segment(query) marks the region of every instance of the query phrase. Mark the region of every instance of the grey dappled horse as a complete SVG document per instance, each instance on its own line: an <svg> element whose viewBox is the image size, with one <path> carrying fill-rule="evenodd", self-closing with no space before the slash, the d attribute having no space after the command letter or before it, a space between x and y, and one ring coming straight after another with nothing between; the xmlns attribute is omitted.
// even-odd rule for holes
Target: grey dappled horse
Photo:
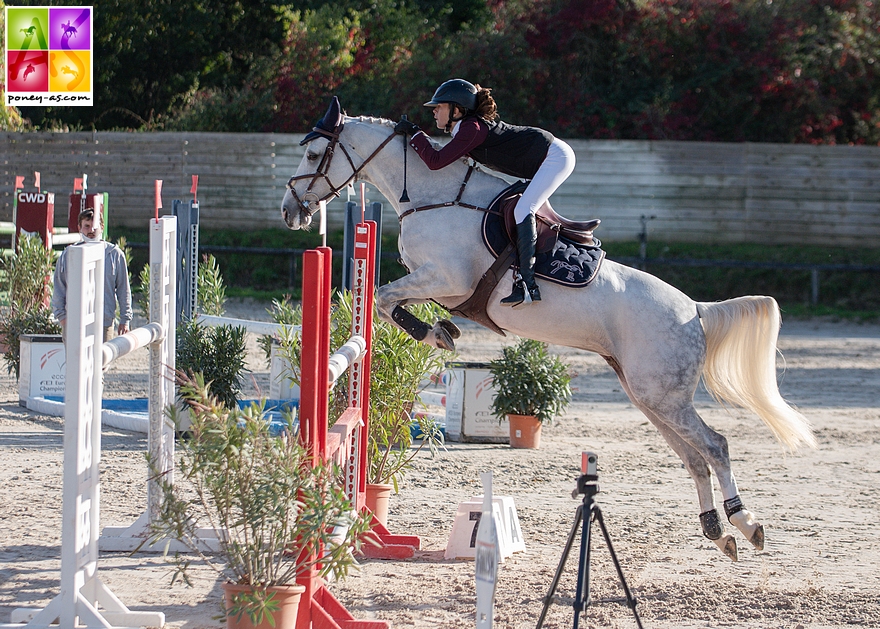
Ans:
<svg viewBox="0 0 880 629"><path fill-rule="evenodd" d="M808 421L781 398L776 381L775 362L780 313L773 297L746 296L715 303L697 302L652 275L605 259L591 285L576 290L545 281L541 287L543 300L520 308L501 307L498 301L512 290L512 271L507 271L490 298L486 313L504 330L520 336L598 353L613 367L627 395L659 431L680 458L697 486L702 532L735 561L738 552L734 536L725 533L715 505L711 472L717 476L727 518L759 550L764 544L763 526L743 507L731 468L727 440L704 423L692 404L700 377L714 398L756 412L784 446L817 445ZM435 322L432 327L416 319L403 306L433 300L451 309L465 301L494 260L480 238L483 213L472 208L484 208L508 185L502 179L477 169L461 190L470 166L463 160L432 173L413 153L404 167L404 136L394 134L392 121L344 116L335 98L324 118L303 141L307 149L282 201L282 215L290 230L307 229L320 202L334 197L351 181L362 180L378 187L400 217L399 252L410 274L377 288L378 316L397 325L432 346L452 349L460 331L449 321ZM406 187L410 202L396 201ZM426 211L406 211L437 206Z"/></svg>

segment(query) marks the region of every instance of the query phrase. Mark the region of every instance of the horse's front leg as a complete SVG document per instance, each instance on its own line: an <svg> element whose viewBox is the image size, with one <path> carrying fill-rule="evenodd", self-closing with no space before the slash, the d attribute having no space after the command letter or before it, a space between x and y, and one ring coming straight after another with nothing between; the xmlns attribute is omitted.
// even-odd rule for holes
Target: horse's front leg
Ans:
<svg viewBox="0 0 880 629"><path fill-rule="evenodd" d="M380 319L398 326L415 339L437 348L452 351L456 350L454 341L462 335L459 329L453 322L443 318L431 325L419 319L405 308L406 304L422 303L451 294L456 295L467 290L467 287L460 287L451 282L449 274L443 273L436 273L430 267L424 266L402 278L380 287L377 292L377 309Z"/></svg>

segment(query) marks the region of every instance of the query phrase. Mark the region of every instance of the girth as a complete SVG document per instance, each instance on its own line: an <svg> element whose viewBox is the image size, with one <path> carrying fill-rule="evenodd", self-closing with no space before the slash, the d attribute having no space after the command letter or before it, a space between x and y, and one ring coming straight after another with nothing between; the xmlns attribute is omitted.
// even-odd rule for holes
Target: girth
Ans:
<svg viewBox="0 0 880 629"><path fill-rule="evenodd" d="M405 217L416 212L447 207L457 206L485 212L492 211L491 209L460 202L464 191L471 176L475 169L473 166L469 166L468 170L461 185L455 200L442 203L416 207L402 212L399 216L399 223Z"/></svg>

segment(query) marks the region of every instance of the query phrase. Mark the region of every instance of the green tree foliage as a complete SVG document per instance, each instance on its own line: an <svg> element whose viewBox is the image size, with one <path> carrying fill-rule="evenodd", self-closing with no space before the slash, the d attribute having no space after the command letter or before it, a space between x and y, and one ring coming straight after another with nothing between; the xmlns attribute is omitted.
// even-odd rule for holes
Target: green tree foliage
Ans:
<svg viewBox="0 0 880 629"><path fill-rule="evenodd" d="M106 0L94 0L94 107L23 108L23 113L37 123L45 125L52 120L86 128L94 126L98 129L156 127L171 110L198 89L232 90L241 88L257 60L272 53L282 39L285 27L277 5L256 0ZM19 5L69 5L64 0L23 0Z"/></svg>
<svg viewBox="0 0 880 629"><path fill-rule="evenodd" d="M880 77L878 71L880 12L875 4L844 1L793 0L718 2L711 0L596 0L587 4L576 0L551 0L520 6L498 3L492 28L459 39L456 73L493 88L502 117L514 123L540 125L563 137L840 143L877 143L880 139ZM502 50L514 51L510 56L497 53Z"/></svg>
<svg viewBox="0 0 880 629"><path fill-rule="evenodd" d="M429 112L420 107L441 81L459 76L493 89L502 117L511 123L541 126L562 137L589 138L880 144L880 3L855 0L491 0L315 0L274 5L247 0L231 2L96 0L96 107L90 108L27 109L22 112L44 126L54 118L71 125L183 130L304 132L310 129L335 93L350 113L397 118L404 113L428 130L434 127Z"/></svg>
<svg viewBox="0 0 880 629"><path fill-rule="evenodd" d="M336 93L351 112L395 117L404 112L430 130L431 116L419 106L441 81L457 75L492 88L502 116L511 123L540 125L563 137L877 144L880 140L880 11L877 4L845 0L741 0L733 3L710 0L546 0L538 2L487 2L479 18L451 24L446 18L461 6L428 7L381 2L366 10L343 9L332 3L293 22L278 83L278 128L304 132L320 115L329 96Z"/></svg>

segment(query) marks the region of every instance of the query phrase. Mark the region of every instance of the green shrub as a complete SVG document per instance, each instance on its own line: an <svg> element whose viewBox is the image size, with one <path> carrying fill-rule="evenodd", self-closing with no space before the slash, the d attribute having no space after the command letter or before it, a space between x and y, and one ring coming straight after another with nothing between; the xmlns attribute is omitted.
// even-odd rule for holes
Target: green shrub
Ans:
<svg viewBox="0 0 880 629"><path fill-rule="evenodd" d="M503 348L502 357L490 362L490 371L494 379L495 397L492 403L492 411L501 421L509 414L535 416L542 422L549 421L564 412L571 400L570 376L566 367L558 357L549 355L546 343L528 339L521 339L516 345Z"/></svg>
<svg viewBox="0 0 880 629"><path fill-rule="evenodd" d="M278 324L292 326L297 326L301 324L302 316L302 312L301 308L293 305L291 295L285 295L280 299L273 299L271 308L268 311L274 322ZM271 351L273 340L271 336L263 335L257 341L258 345L262 350L267 361L267 366L270 366L271 356ZM292 338L288 338L287 343L288 348L295 343Z"/></svg>
<svg viewBox="0 0 880 629"><path fill-rule="evenodd" d="M202 262L198 264L197 279L197 310L203 314L218 316L223 316L226 299L226 288L216 259L211 255L205 255ZM137 306L145 317L149 318L150 280L150 268L148 263L141 268L136 294L134 299ZM130 254L126 253L127 262ZM124 236L121 241L125 242Z"/></svg>
<svg viewBox="0 0 880 629"><path fill-rule="evenodd" d="M367 483L392 483L397 492L399 481L410 466L412 460L426 445L432 453L443 443L443 436L435 422L426 417L419 420L419 428L424 437L417 447L413 448L411 412L426 378L441 371L448 356L442 351L415 340L410 335L393 325L380 320L374 316L370 381L370 396ZM331 348L338 348L350 338L352 315L352 294L346 291L336 295L331 313ZM294 383L299 384L299 368L301 352L300 336L297 332L281 336L282 355L290 362L294 371L290 376ZM348 405L348 370L331 391L329 405L330 425ZM423 320L430 321L449 315L441 307L434 304L423 304L411 307L411 312Z"/></svg>
<svg viewBox="0 0 880 629"><path fill-rule="evenodd" d="M188 409L186 418L173 405L166 410L178 430L189 424L190 439L181 440L173 482L163 471L163 461L149 460L150 470L159 483L159 509L150 524L150 542L159 544L168 539L181 540L190 549L190 555L173 555L177 565L171 579L190 584L187 574L193 555L231 583L252 586L252 590L236 597L228 617L248 613L243 625L276 626L272 613L278 604L265 587L292 584L311 569L328 578L341 579L357 564L355 556L370 526L370 518L356 512L339 482L342 472L333 461L314 460L290 429L276 436L260 405L252 404L243 409L222 407L208 389L204 380L198 376L192 379L179 378L180 394ZM219 531L217 553L207 553L198 528L208 523Z"/></svg>
<svg viewBox="0 0 880 629"><path fill-rule="evenodd" d="M215 327L200 325L197 320L185 322L178 328L176 365L177 369L188 375L201 374L215 396L228 407L234 407L241 390L241 375L246 369L246 329L242 327L223 325Z"/></svg>
<svg viewBox="0 0 880 629"><path fill-rule="evenodd" d="M14 310L27 311L48 303L51 297L52 285L49 279L53 274L56 255L54 251L47 249L39 237L22 235L18 240L15 255L2 259L2 266L5 273L5 280L10 299L10 307Z"/></svg>
<svg viewBox="0 0 880 629"><path fill-rule="evenodd" d="M213 255L203 255L203 261L198 265L197 292L198 309L200 313L215 316L223 316L225 311L224 307L226 299L225 290L225 284L216 260Z"/></svg>
<svg viewBox="0 0 880 629"><path fill-rule="evenodd" d="M0 335L7 347L4 359L8 373L13 374L18 378L20 369L20 335L25 334L61 334L61 327L52 317L52 309L48 306L51 295L51 279L56 253L47 249L39 237L20 236L15 254L1 260L4 291L9 295L10 306L0 307Z"/></svg>
<svg viewBox="0 0 880 629"><path fill-rule="evenodd" d="M0 325L0 338L6 338L7 352L3 355L8 373L18 378L20 373L20 337L24 334L61 334L61 327L52 317L51 309L43 307L39 307L29 310L13 310L7 315L3 315Z"/></svg>

